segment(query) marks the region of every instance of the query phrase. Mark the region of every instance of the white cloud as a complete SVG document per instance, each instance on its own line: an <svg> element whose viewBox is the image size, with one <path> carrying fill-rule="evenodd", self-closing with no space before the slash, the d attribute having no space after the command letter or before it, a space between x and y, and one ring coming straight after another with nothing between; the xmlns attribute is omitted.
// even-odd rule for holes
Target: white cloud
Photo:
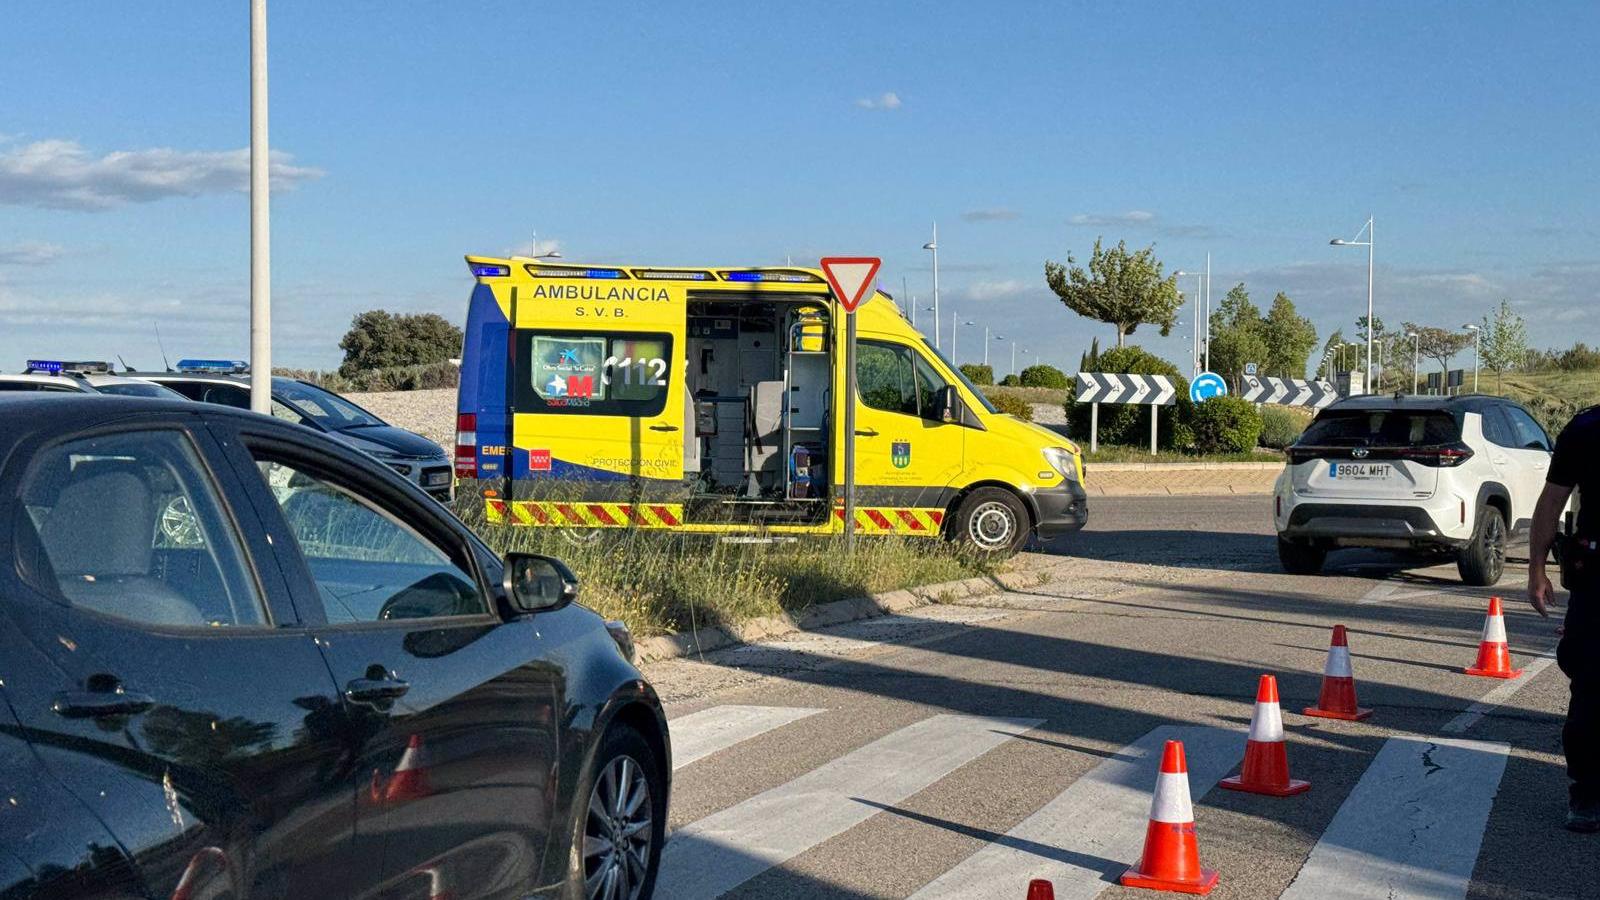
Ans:
<svg viewBox="0 0 1600 900"><path fill-rule="evenodd" d="M192 197L214 193L238 192L248 190L249 149L222 151L183 151L166 148L112 152L97 157L73 140L47 140L20 145L0 152L0 205L92 211L112 209L131 203L150 202L170 197ZM292 165L292 156L282 151L271 152L269 171L274 190L286 190L325 174L321 169Z"/></svg>
<svg viewBox="0 0 1600 900"><path fill-rule="evenodd" d="M1021 216L1020 212L1007 208L997 207L966 211L960 215L963 220L970 223L974 223L1018 220Z"/></svg>
<svg viewBox="0 0 1600 900"><path fill-rule="evenodd" d="M1119 214L1081 214L1075 215L1069 219L1069 224L1081 226L1106 227L1123 227L1147 225L1153 222L1156 218L1155 214L1147 211L1133 210Z"/></svg>
<svg viewBox="0 0 1600 900"><path fill-rule="evenodd" d="M537 243L533 240L512 246L503 252L507 256L531 257L561 252L562 243L558 240L537 239Z"/></svg>
<svg viewBox="0 0 1600 900"><path fill-rule="evenodd" d="M882 93L876 97L869 97L857 99L854 104L860 108L870 110L894 110L901 107L902 102L897 93L891 91Z"/></svg>
<svg viewBox="0 0 1600 900"><path fill-rule="evenodd" d="M968 299L978 302L985 302L1014 297L1027 291L1030 287L1022 281L1017 279L980 280L967 286L962 293Z"/></svg>
<svg viewBox="0 0 1600 900"><path fill-rule="evenodd" d="M65 251L61 246L42 242L22 242L8 245L0 245L0 265L38 266L47 264L61 257Z"/></svg>

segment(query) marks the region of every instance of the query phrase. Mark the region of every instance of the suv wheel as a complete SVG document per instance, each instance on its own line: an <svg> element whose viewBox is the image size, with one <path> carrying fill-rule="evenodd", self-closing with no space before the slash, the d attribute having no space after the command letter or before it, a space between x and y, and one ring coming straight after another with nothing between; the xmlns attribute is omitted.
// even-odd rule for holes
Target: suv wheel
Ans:
<svg viewBox="0 0 1600 900"><path fill-rule="evenodd" d="M1282 567L1287 573L1299 575L1316 575L1321 573L1327 554L1326 550L1305 542L1291 541L1280 536L1277 541L1278 554Z"/></svg>
<svg viewBox="0 0 1600 900"><path fill-rule="evenodd" d="M985 555L1001 558L1012 556L1021 549L1029 536L1030 520L1022 501L1010 491L995 487L980 487L967 495L956 508L954 520L949 527L948 536Z"/></svg>
<svg viewBox="0 0 1600 900"><path fill-rule="evenodd" d="M568 896L590 900L636 900L652 896L665 834L665 780L658 761L645 740L632 727L614 725L603 738L588 783L574 796L581 805L576 810Z"/></svg>
<svg viewBox="0 0 1600 900"><path fill-rule="evenodd" d="M1457 563L1460 575L1465 583L1475 586L1491 586L1499 582L1503 573L1506 553L1507 533L1505 520L1499 509L1493 506L1485 505L1478 510L1477 525L1472 539L1460 552Z"/></svg>

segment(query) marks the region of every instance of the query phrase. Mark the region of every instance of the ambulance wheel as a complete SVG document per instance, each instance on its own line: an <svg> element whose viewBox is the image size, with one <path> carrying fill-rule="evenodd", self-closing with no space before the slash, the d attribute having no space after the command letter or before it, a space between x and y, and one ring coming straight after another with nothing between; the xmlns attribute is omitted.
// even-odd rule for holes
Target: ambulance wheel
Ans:
<svg viewBox="0 0 1600 900"><path fill-rule="evenodd" d="M1028 513L1021 500L1008 490L995 487L980 487L966 495L957 506L948 537L983 554L998 557L1009 557L1019 551L1028 538L1031 527Z"/></svg>

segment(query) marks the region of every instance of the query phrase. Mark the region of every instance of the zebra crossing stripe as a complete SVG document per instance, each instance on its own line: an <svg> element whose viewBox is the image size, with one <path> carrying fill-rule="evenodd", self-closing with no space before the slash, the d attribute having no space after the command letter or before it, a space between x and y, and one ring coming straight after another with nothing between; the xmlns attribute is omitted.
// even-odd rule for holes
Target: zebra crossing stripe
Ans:
<svg viewBox="0 0 1600 900"><path fill-rule="evenodd" d="M1465 898L1509 750L1508 744L1441 738L1391 738L1385 743L1323 833L1300 872L1279 900L1387 898Z"/></svg>
<svg viewBox="0 0 1600 900"><path fill-rule="evenodd" d="M1051 879L1057 900L1095 898L1140 855L1163 748L1169 738L1184 741L1191 795L1198 800L1237 764L1243 743L1236 732L1210 727L1161 726L1146 734L1073 782L1069 787L998 840L987 845L912 895L912 900L939 900L978 897L1022 897L1030 878Z"/></svg>
<svg viewBox="0 0 1600 900"><path fill-rule="evenodd" d="M655 896L664 900L703 900L716 897L870 818L881 810L873 804L898 804L1008 740L1040 724L1040 719L1004 718L941 714L919 721L868 744L791 781L675 831L663 849Z"/></svg>
<svg viewBox="0 0 1600 900"><path fill-rule="evenodd" d="M677 770L705 757L775 729L823 711L815 708L725 705L710 708L668 721L673 753L673 769Z"/></svg>

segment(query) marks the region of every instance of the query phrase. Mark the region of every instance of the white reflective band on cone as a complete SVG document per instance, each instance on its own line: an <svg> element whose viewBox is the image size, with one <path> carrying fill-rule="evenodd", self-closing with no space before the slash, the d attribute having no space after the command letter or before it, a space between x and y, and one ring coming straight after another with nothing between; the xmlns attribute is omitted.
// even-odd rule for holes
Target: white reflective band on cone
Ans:
<svg viewBox="0 0 1600 900"><path fill-rule="evenodd" d="M1150 820L1171 824L1188 824L1194 821L1192 806L1189 789L1187 773L1168 773L1162 772L1158 777L1150 815Z"/></svg>
<svg viewBox="0 0 1600 900"><path fill-rule="evenodd" d="M1279 703L1268 702L1256 702L1248 739L1255 742L1281 742L1285 739Z"/></svg>
<svg viewBox="0 0 1600 900"><path fill-rule="evenodd" d="M1325 676L1333 677L1352 678L1353 674L1348 648L1344 646L1331 646L1325 666Z"/></svg>
<svg viewBox="0 0 1600 900"><path fill-rule="evenodd" d="M1503 615L1487 616L1482 635L1482 640L1486 642L1499 643L1507 643Z"/></svg>

